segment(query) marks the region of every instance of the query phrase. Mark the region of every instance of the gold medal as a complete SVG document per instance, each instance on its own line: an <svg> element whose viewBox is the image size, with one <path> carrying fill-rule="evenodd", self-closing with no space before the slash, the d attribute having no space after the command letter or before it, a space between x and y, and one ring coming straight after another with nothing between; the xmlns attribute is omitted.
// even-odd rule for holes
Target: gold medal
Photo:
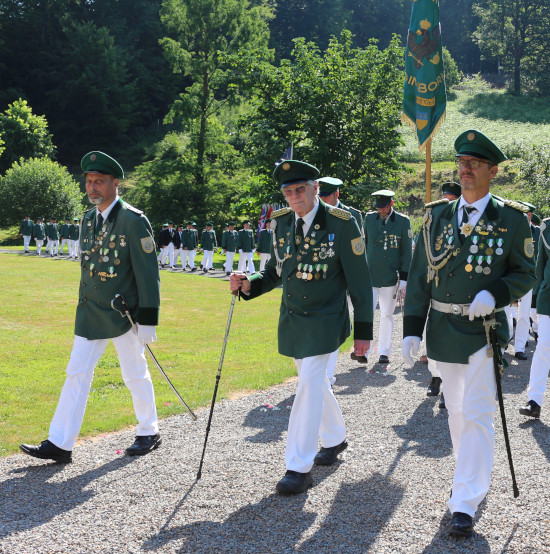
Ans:
<svg viewBox="0 0 550 554"><path fill-rule="evenodd" d="M486 255L493 255L494 252L492 248L490 248L490 247L486 249Z"/></svg>
<svg viewBox="0 0 550 554"><path fill-rule="evenodd" d="M93 277L94 274L92 270L89 272L91 278L92 277Z"/></svg>
<svg viewBox="0 0 550 554"><path fill-rule="evenodd" d="M320 273L316 273L314 276L315 280L319 280L321 278Z"/></svg>
<svg viewBox="0 0 550 554"><path fill-rule="evenodd" d="M299 279L303 278L302 277L302 273L303 272L299 271L296 273L296 277Z"/></svg>
<svg viewBox="0 0 550 554"><path fill-rule="evenodd" d="M115 248L115 246L116 246L114 242L110 242L109 244L109 248Z"/></svg>
<svg viewBox="0 0 550 554"><path fill-rule="evenodd" d="M307 280L309 281L313 279L313 275L310 273L308 273L307 276Z"/></svg>
<svg viewBox="0 0 550 554"><path fill-rule="evenodd" d="M112 262L116 265L118 265L122 262L119 261L121 260L117 258Z"/></svg>
<svg viewBox="0 0 550 554"><path fill-rule="evenodd" d="M470 272L474 269L473 268L472 264L468 264L465 266L465 270L468 272Z"/></svg>

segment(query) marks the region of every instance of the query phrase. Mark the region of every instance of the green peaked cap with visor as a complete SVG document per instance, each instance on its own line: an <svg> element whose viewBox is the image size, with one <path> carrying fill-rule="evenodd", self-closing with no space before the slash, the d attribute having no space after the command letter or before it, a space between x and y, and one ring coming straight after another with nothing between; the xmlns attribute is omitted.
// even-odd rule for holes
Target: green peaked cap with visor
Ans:
<svg viewBox="0 0 550 554"><path fill-rule="evenodd" d="M468 130L460 134L455 141L454 146L456 153L456 157L465 156L471 156L477 158L488 160L497 165L507 159L506 155L501 151L497 145L481 132L477 130Z"/></svg>
<svg viewBox="0 0 550 554"><path fill-rule="evenodd" d="M320 173L316 167L305 162L294 160L286 160L275 168L273 173L273 177L278 184L283 188L292 184L317 179Z"/></svg>
<svg viewBox="0 0 550 554"><path fill-rule="evenodd" d="M119 163L112 157L100 151L91 151L84 156L81 161L81 167L84 174L88 173L88 172L111 175L118 179L124 179L124 174L123 169Z"/></svg>

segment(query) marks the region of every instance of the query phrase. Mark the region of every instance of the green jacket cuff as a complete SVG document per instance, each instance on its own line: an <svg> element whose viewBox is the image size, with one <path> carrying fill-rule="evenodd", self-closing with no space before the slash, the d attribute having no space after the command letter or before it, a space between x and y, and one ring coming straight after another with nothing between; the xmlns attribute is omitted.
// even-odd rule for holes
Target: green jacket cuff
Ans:
<svg viewBox="0 0 550 554"><path fill-rule="evenodd" d="M496 280L489 284L485 289L492 294L495 299L496 303L496 308L502 308L509 305L512 301L509 290L506 284L501 280Z"/></svg>
<svg viewBox="0 0 550 554"><path fill-rule="evenodd" d="M159 315L159 308L147 308L139 307L136 317L136 322L142 325L149 325L154 326L158 325Z"/></svg>
<svg viewBox="0 0 550 554"><path fill-rule="evenodd" d="M408 276L408 272L402 271L400 271L399 274L399 280L406 281L407 281Z"/></svg>
<svg viewBox="0 0 550 554"><path fill-rule="evenodd" d="M404 316L403 321L403 337L411 336L422 337L424 329L425 324L425 320L423 318L416 316Z"/></svg>
<svg viewBox="0 0 550 554"><path fill-rule="evenodd" d="M354 322L354 340L373 340L373 322Z"/></svg>

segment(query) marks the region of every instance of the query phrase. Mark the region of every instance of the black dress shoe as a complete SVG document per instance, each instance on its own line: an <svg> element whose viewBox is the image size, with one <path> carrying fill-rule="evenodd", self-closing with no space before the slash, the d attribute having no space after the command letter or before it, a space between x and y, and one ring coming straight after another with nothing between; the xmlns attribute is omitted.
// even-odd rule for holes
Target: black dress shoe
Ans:
<svg viewBox="0 0 550 554"><path fill-rule="evenodd" d="M528 359L527 355L523 352L516 352L515 355L516 358L524 361Z"/></svg>
<svg viewBox="0 0 550 554"><path fill-rule="evenodd" d="M38 446L23 444L19 447L22 452L30 456L41 459L50 459L60 463L72 463L72 451L64 450L58 447L48 440L45 440Z"/></svg>
<svg viewBox="0 0 550 554"><path fill-rule="evenodd" d="M130 456L145 455L158 448L162 444L162 440L159 433L155 435L145 436L136 436L135 442L131 446L125 450L125 453Z"/></svg>
<svg viewBox="0 0 550 554"><path fill-rule="evenodd" d="M432 378L427 390L427 396L436 396L439 394L442 381L443 380L439 377L432 377Z"/></svg>
<svg viewBox="0 0 550 554"><path fill-rule="evenodd" d="M287 470L285 476L276 484L276 490L281 494L285 495L298 494L303 492L313 485L313 480L310 472L306 473L302 473L290 470Z"/></svg>
<svg viewBox="0 0 550 554"><path fill-rule="evenodd" d="M195 267L190 270L193 272L197 271L197 268Z"/></svg>
<svg viewBox="0 0 550 554"><path fill-rule="evenodd" d="M357 356L354 351L350 354L350 358L353 360L363 364L367 364L368 362L368 360L366 356Z"/></svg>
<svg viewBox="0 0 550 554"><path fill-rule="evenodd" d="M389 359L388 356L384 355L380 355L378 362L378 363L382 364L386 364L389 363Z"/></svg>
<svg viewBox="0 0 550 554"><path fill-rule="evenodd" d="M529 400L525 406L519 409L519 414L535 418L540 418L540 414L541 408L534 400Z"/></svg>
<svg viewBox="0 0 550 554"><path fill-rule="evenodd" d="M439 402L439 409L446 409L445 398L444 400L444 395L442 392Z"/></svg>
<svg viewBox="0 0 550 554"><path fill-rule="evenodd" d="M473 517L465 513L460 512L456 512L452 514L450 529L450 534L456 536L471 537L473 530Z"/></svg>
<svg viewBox="0 0 550 554"><path fill-rule="evenodd" d="M344 441L338 445L331 447L326 448L322 447L317 454L314 459L315 465L321 465L328 466L332 465L336 462L338 454L342 452L346 449L348 445L347 441Z"/></svg>

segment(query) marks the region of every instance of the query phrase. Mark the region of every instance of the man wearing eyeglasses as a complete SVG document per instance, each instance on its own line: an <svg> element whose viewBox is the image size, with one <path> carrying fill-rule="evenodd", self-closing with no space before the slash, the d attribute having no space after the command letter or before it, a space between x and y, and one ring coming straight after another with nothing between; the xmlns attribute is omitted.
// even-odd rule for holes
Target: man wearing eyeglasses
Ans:
<svg viewBox="0 0 550 554"><path fill-rule="evenodd" d="M372 296L370 290L370 275L365 254L364 241L357 223L349 212L327 205L318 198L318 168L304 162L288 159L274 170L274 177L290 207L272 212L273 255L263 271L248 277L241 273L232 273L229 287L247 301L282 285L283 290L278 329L279 353L293 358L298 370L299 382L289 421L285 459L287 472L275 487L280 494L295 494L303 492L312 486L312 465L332 465L347 445L344 419L330 385L328 376L336 364L340 346L350 334L350 320L346 291L348 291L354 308L354 351L364 357L372 338ZM317 452L319 438L322 448Z"/></svg>
<svg viewBox="0 0 550 554"><path fill-rule="evenodd" d="M485 316L494 316L498 322L497 335L500 347L504 349L510 339L504 307L523 296L535 283L533 244L524 206L518 203L499 200L490 193L490 185L506 155L487 137L478 130L468 130L461 134L454 143L462 196L453 202L443 199L427 205L420 237L414 252L409 274L405 303L403 353L405 364L413 366L412 354L416 354L427 317L426 339L428 358L434 361L442 377L450 431L456 463L451 497L448 504L451 515L450 535L469 537L473 530L473 516L489 490L494 451L494 417L496 409L496 386L493 358L488 356L488 341L483 323Z"/></svg>

